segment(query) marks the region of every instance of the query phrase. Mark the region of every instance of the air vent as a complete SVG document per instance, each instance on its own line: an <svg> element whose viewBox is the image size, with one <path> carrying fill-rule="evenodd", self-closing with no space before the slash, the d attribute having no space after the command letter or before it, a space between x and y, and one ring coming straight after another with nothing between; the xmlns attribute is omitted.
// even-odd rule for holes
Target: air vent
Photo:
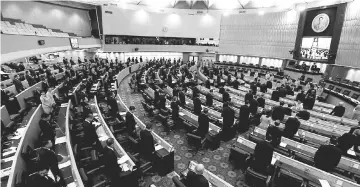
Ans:
<svg viewBox="0 0 360 187"><path fill-rule="evenodd" d="M243 11L239 11L240 15L241 14L247 13L246 12L244 9Z"/></svg>
<svg viewBox="0 0 360 187"><path fill-rule="evenodd" d="M197 14L203 14L205 12L201 11L197 11Z"/></svg>
<svg viewBox="0 0 360 187"><path fill-rule="evenodd" d="M112 14L112 11L105 11L105 13Z"/></svg>

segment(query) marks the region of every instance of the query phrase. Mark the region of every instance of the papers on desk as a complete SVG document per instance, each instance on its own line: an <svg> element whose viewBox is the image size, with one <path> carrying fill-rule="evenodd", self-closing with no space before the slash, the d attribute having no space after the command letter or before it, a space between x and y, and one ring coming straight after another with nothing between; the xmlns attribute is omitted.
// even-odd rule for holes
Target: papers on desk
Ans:
<svg viewBox="0 0 360 187"><path fill-rule="evenodd" d="M59 144L66 142L66 138L67 137L63 136L59 138L57 138L55 139L55 143L56 145Z"/></svg>
<svg viewBox="0 0 360 187"><path fill-rule="evenodd" d="M124 163L128 160L130 159L128 155L123 155L122 157L117 160L117 163L120 165Z"/></svg>
<svg viewBox="0 0 360 187"><path fill-rule="evenodd" d="M8 155L12 154L16 152L17 147L10 147L6 153L5 151L2 155L2 157L6 157Z"/></svg>
<svg viewBox="0 0 360 187"><path fill-rule="evenodd" d="M185 114L181 112L179 112L180 117L181 116L184 116Z"/></svg>
<svg viewBox="0 0 360 187"><path fill-rule="evenodd" d="M163 148L161 145L156 145L155 147L155 151L157 151Z"/></svg>
<svg viewBox="0 0 360 187"><path fill-rule="evenodd" d="M62 102L61 107L68 107L68 103L63 103Z"/></svg>
<svg viewBox="0 0 360 187"><path fill-rule="evenodd" d="M322 187L331 187L328 181L320 179L319 180Z"/></svg>
<svg viewBox="0 0 360 187"><path fill-rule="evenodd" d="M63 163L59 164L58 165L59 169L60 169L70 166L71 164L70 160L67 161Z"/></svg>
<svg viewBox="0 0 360 187"><path fill-rule="evenodd" d="M127 171L130 170L130 169L127 164L122 164L121 167L123 171Z"/></svg>
<svg viewBox="0 0 360 187"><path fill-rule="evenodd" d="M99 141L105 141L110 137L106 136L100 136L99 139Z"/></svg>
<svg viewBox="0 0 360 187"><path fill-rule="evenodd" d="M286 143L282 142L280 144L281 147L286 147L288 145Z"/></svg>
<svg viewBox="0 0 360 187"><path fill-rule="evenodd" d="M119 114L122 116L126 115L126 112L120 112Z"/></svg>
<svg viewBox="0 0 360 187"><path fill-rule="evenodd" d="M10 175L11 169L11 167L8 167L8 168L1 170L0 173L1 178L3 178Z"/></svg>
<svg viewBox="0 0 360 187"><path fill-rule="evenodd" d="M67 184L67 187L77 187L76 183L74 182L70 182L72 183Z"/></svg>
<svg viewBox="0 0 360 187"><path fill-rule="evenodd" d="M356 153L354 151L354 147L350 148L347 152L347 154L354 156L356 156Z"/></svg>
<svg viewBox="0 0 360 187"><path fill-rule="evenodd" d="M15 158L14 157L13 155L12 157L10 157L2 159L2 162L6 163L7 162L11 161Z"/></svg>

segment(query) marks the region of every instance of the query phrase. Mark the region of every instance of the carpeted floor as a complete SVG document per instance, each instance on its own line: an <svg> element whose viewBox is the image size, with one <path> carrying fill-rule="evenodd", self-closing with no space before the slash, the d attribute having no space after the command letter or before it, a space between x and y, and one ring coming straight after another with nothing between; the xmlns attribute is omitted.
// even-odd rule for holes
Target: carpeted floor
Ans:
<svg viewBox="0 0 360 187"><path fill-rule="evenodd" d="M230 150L230 148L235 141L235 139L225 142L221 142L220 146L217 150L213 151L207 149L202 151L205 154L193 153L188 150L188 146L186 138L186 132L181 129L176 130L167 134L162 126L158 121L154 120L153 130L165 140L171 143L175 149L174 163L175 172L179 173L185 169L191 160L204 164L205 168L234 186L246 186L243 171L234 169L232 165L228 161ZM141 94L132 92L128 84L130 77L129 75L121 82L119 94L121 98L127 106L136 106L136 116L145 123L150 123L151 118L147 116L145 111L141 104L143 99ZM174 185L171 179L172 175L171 173L163 177L157 175L149 178L145 178L145 183L141 184L145 187L151 184L155 184L158 187L170 187Z"/></svg>

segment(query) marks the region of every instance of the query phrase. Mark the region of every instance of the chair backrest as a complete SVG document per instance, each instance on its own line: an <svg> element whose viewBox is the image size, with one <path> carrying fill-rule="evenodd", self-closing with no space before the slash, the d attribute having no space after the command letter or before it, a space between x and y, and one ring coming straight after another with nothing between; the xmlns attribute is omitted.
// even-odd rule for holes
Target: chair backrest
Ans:
<svg viewBox="0 0 360 187"><path fill-rule="evenodd" d="M250 182L253 186L263 186L265 187L266 185L267 180L267 176L259 173L255 171L249 167L248 169L247 167L246 174L246 180Z"/></svg>
<svg viewBox="0 0 360 187"><path fill-rule="evenodd" d="M182 183L178 177L176 176L175 175L172 179L172 180L174 183L176 187L186 187L186 185Z"/></svg>
<svg viewBox="0 0 360 187"><path fill-rule="evenodd" d="M84 182L87 182L88 180L88 178L85 172L84 168L80 168L79 171L81 177Z"/></svg>
<svg viewBox="0 0 360 187"><path fill-rule="evenodd" d="M201 137L190 133L187 133L187 138L189 145L192 145L196 147L197 148L201 147Z"/></svg>

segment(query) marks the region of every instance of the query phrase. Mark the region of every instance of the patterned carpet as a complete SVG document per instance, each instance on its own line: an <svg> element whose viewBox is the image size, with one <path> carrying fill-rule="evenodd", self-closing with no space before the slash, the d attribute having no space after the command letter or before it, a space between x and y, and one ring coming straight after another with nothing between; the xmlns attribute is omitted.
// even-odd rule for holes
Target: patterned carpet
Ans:
<svg viewBox="0 0 360 187"><path fill-rule="evenodd" d="M196 154L188 151L188 147L185 130L177 129L174 131L167 134L161 124L158 121L154 120L153 129L156 133L175 147L174 166L175 170L178 174L186 168L190 160L193 160L204 165L206 169L210 171L234 186L246 186L243 171L234 169L232 165L228 160L230 149L235 140L235 139L225 142L221 142L220 146L217 150L213 151L207 149L202 151L204 154L200 155L199 153ZM133 93L130 89L128 83L130 79L130 75L121 82L119 92L120 96L127 106L131 106L132 105L136 107L136 116L145 123L150 123L151 118L147 116L145 111L141 104L143 99L141 93ZM162 177L157 175L144 179L145 181L141 186L147 187L151 184L154 184L158 187L170 187L175 186L171 179L173 175L171 173L164 177Z"/></svg>

